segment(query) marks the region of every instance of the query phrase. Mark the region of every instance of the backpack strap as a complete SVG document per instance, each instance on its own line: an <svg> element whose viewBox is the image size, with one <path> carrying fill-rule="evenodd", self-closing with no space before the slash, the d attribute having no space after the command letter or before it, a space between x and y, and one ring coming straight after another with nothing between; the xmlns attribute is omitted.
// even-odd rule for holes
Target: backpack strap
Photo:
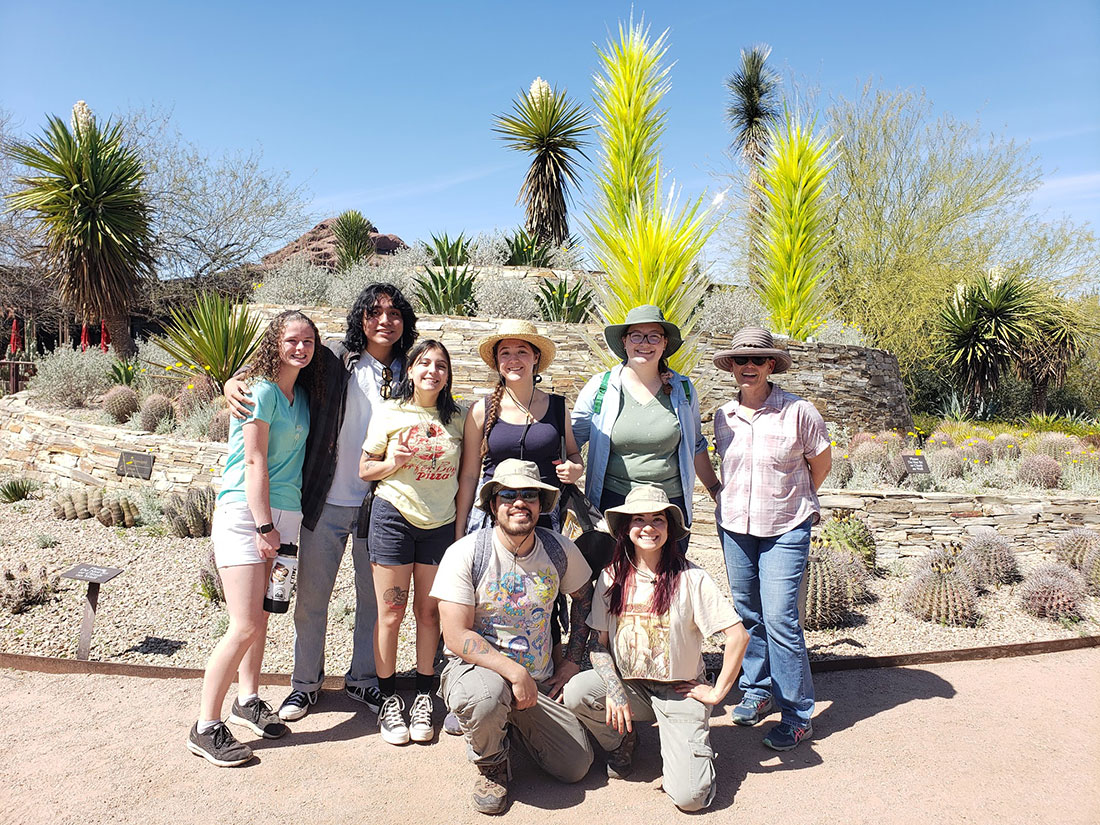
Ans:
<svg viewBox="0 0 1100 825"><path fill-rule="evenodd" d="M601 411L603 399L609 383L611 371L604 371L602 378L601 383L593 402L593 414L597 414Z"/></svg>
<svg viewBox="0 0 1100 825"><path fill-rule="evenodd" d="M492 550L492 526L480 528L475 534L475 548L472 566L473 583L475 594L487 568Z"/></svg>
<svg viewBox="0 0 1100 825"><path fill-rule="evenodd" d="M691 386L690 381L686 378L682 378L682 386L684 391L685 397L690 404L691 401Z"/></svg>
<svg viewBox="0 0 1100 825"><path fill-rule="evenodd" d="M487 569L493 551L492 544L493 527L486 527L477 531L475 535L475 548L472 566L473 584L476 591ZM559 587L568 568L568 559L559 539L553 531L545 528L536 527L536 535L540 539L547 554L550 558L559 576Z"/></svg>
<svg viewBox="0 0 1100 825"><path fill-rule="evenodd" d="M536 535L542 542L544 549L554 565L559 577L559 588L568 568L568 559L557 534L546 528L536 527Z"/></svg>

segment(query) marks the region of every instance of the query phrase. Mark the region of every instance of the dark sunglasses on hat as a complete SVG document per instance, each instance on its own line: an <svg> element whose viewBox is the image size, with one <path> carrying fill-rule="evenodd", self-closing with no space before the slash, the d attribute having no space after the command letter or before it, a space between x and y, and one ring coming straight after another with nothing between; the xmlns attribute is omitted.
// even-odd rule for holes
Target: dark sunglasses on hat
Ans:
<svg viewBox="0 0 1100 825"><path fill-rule="evenodd" d="M526 502L531 502L539 500L541 494L538 489L528 488L517 490L516 489L502 488L496 494L500 499L508 503L514 502L518 498Z"/></svg>
<svg viewBox="0 0 1100 825"><path fill-rule="evenodd" d="M762 366L772 359L770 357L756 356L733 356L734 363L740 366L744 366L751 361L753 365Z"/></svg>

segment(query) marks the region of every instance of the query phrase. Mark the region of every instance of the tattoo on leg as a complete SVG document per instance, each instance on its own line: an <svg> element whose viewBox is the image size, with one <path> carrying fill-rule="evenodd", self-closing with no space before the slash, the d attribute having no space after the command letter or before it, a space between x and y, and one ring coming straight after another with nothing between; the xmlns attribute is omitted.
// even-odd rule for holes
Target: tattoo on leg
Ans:
<svg viewBox="0 0 1100 825"><path fill-rule="evenodd" d="M399 586L395 585L384 592L383 599L386 605L392 609L403 608L407 605L410 589L403 589Z"/></svg>

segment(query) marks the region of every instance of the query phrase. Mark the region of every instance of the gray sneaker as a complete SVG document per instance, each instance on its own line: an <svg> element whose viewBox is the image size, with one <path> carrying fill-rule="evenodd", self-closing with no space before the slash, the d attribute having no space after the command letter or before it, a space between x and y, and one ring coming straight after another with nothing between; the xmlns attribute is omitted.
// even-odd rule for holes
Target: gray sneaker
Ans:
<svg viewBox="0 0 1100 825"><path fill-rule="evenodd" d="M409 728L403 716L404 704L400 696L395 694L384 699L378 719L380 734L383 741L395 745L403 745L408 743L410 739L410 733Z"/></svg>
<svg viewBox="0 0 1100 825"><path fill-rule="evenodd" d="M208 732L199 734L197 721L189 733L187 747L193 753L206 759L217 766L226 767L240 765L252 759L253 753L250 747L237 741L224 723L219 722Z"/></svg>
<svg viewBox="0 0 1100 825"><path fill-rule="evenodd" d="M507 796L510 767L508 759L494 765L478 766L480 775L476 781L473 796L473 805L476 811L486 814L494 815L503 813L507 807L508 801Z"/></svg>
<svg viewBox="0 0 1100 825"><path fill-rule="evenodd" d="M733 722L738 725L745 726L754 726L776 709L772 696L762 697L753 697L745 696L733 710L731 716Z"/></svg>
<svg viewBox="0 0 1100 825"><path fill-rule="evenodd" d="M289 728L267 703L257 697L242 705L239 700L235 698L228 721L248 728L258 735L268 739L277 739L284 736L289 732Z"/></svg>

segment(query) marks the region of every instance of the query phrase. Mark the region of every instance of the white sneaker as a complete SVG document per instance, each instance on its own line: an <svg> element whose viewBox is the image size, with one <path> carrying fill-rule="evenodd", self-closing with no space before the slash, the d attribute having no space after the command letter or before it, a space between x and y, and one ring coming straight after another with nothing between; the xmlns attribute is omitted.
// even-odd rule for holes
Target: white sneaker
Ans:
<svg viewBox="0 0 1100 825"><path fill-rule="evenodd" d="M431 742L434 737L434 728L432 722L433 701L430 695L422 693L417 695L411 707L409 733L411 740L417 742Z"/></svg>
<svg viewBox="0 0 1100 825"><path fill-rule="evenodd" d="M408 743L410 736L409 729L403 717L404 703L397 694L384 698L378 718L381 738L386 742L395 745L403 745Z"/></svg>

